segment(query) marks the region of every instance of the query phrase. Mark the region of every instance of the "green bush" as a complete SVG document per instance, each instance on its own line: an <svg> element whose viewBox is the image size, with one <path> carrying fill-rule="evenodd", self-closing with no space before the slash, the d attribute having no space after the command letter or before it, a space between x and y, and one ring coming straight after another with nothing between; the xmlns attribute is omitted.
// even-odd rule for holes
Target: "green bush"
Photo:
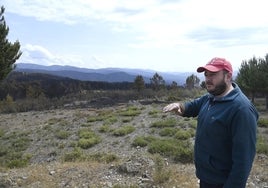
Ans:
<svg viewBox="0 0 268 188"><path fill-rule="evenodd" d="M268 128L268 119L262 118L261 117L258 121L258 125L259 127L263 127Z"/></svg>
<svg viewBox="0 0 268 188"><path fill-rule="evenodd" d="M165 183L166 182L170 179L171 175L171 171L167 168L166 168L165 164L166 166L165 162L162 157L158 154L157 154L155 155L154 156L154 160L153 158L155 165L155 169L153 173L153 180L154 184L158 185L161 184Z"/></svg>
<svg viewBox="0 0 268 188"><path fill-rule="evenodd" d="M79 138L80 138L78 142L78 146L84 149L87 149L101 142L101 138L90 129L81 129L79 132Z"/></svg>
<svg viewBox="0 0 268 188"><path fill-rule="evenodd" d="M63 160L65 162L72 162L93 161L109 163L113 162L118 160L118 157L114 154L98 153L87 155L81 151L81 149L77 147L70 152L65 154L64 153Z"/></svg>
<svg viewBox="0 0 268 188"><path fill-rule="evenodd" d="M154 140L148 144L148 152L153 153L158 153L164 156L170 157L176 161L177 162L188 163L193 161L193 149L192 145L188 142L184 141L180 141L175 139L156 139Z"/></svg>
<svg viewBox="0 0 268 188"><path fill-rule="evenodd" d="M47 123L49 125L53 125L57 124L63 126L69 125L68 124L68 123L65 119L61 118L52 118L48 120Z"/></svg>
<svg viewBox="0 0 268 188"><path fill-rule="evenodd" d="M102 125L99 129L99 132L106 133L111 131L111 129L109 125L105 124L106 125Z"/></svg>
<svg viewBox="0 0 268 188"><path fill-rule="evenodd" d="M132 143L132 146L137 147L137 146L144 147L148 145L148 142L145 137L139 136L140 137L136 137Z"/></svg>
<svg viewBox="0 0 268 188"><path fill-rule="evenodd" d="M159 112L159 110L154 109L148 112L149 117L150 116L156 118Z"/></svg>
<svg viewBox="0 0 268 188"><path fill-rule="evenodd" d="M28 166L31 158L33 156L30 154L25 154L27 155L22 155L19 157L15 158L15 157L7 162L7 167L12 168L20 168Z"/></svg>
<svg viewBox="0 0 268 188"><path fill-rule="evenodd" d="M5 133L3 129L0 129L0 139L3 135L4 136Z"/></svg>
<svg viewBox="0 0 268 188"><path fill-rule="evenodd" d="M134 106L131 106L129 107L125 110L121 112L120 111L120 115L125 116L136 116L141 114L141 110Z"/></svg>
<svg viewBox="0 0 268 188"><path fill-rule="evenodd" d="M105 119L105 116L101 116L99 115L97 116L89 117L87 120L87 122L91 122L102 121Z"/></svg>
<svg viewBox="0 0 268 188"><path fill-rule="evenodd" d="M80 161L82 158L83 154L81 150L82 149L75 147L77 148L74 148L71 152L64 154L63 159L64 162L71 162Z"/></svg>
<svg viewBox="0 0 268 188"><path fill-rule="evenodd" d="M106 124L110 124L109 125L114 123L118 121L117 117L113 116L108 117L107 119L105 119L104 123Z"/></svg>
<svg viewBox="0 0 268 188"><path fill-rule="evenodd" d="M178 130L174 136L176 139L182 140L186 140L190 138L192 137L190 136L192 136L190 131L184 130L180 130L182 129Z"/></svg>
<svg viewBox="0 0 268 188"><path fill-rule="evenodd" d="M91 138L96 136L96 134L94 133L95 132L90 129L85 129L87 128L83 129L80 129L79 132L79 138L85 138L86 139Z"/></svg>
<svg viewBox="0 0 268 188"><path fill-rule="evenodd" d="M89 160L90 159L94 161L101 162L110 163L118 160L118 157L114 154L98 153L94 154L93 154L89 156Z"/></svg>
<svg viewBox="0 0 268 188"><path fill-rule="evenodd" d="M95 145L101 142L101 141L100 137L96 136L95 137L89 138L83 138L79 139L78 144L78 146L82 148L82 149L86 149L90 148Z"/></svg>
<svg viewBox="0 0 268 188"><path fill-rule="evenodd" d="M120 128L116 129L113 131L113 135L118 136L122 136L132 133L134 130L135 132L135 127L134 127L131 125L128 125L124 126Z"/></svg>
<svg viewBox="0 0 268 188"><path fill-rule="evenodd" d="M70 133L68 131L64 130L60 130L56 131L56 134L55 134L58 139L67 139L69 137Z"/></svg>
<svg viewBox="0 0 268 188"><path fill-rule="evenodd" d="M264 137L259 135L257 139L257 143L256 148L257 153L262 153L267 155L268 153L268 143L265 139Z"/></svg>
<svg viewBox="0 0 268 188"><path fill-rule="evenodd" d="M11 140L11 143L10 141L12 149L16 151L22 151L26 150L29 146L31 141L29 137L19 136L15 139Z"/></svg>
<svg viewBox="0 0 268 188"><path fill-rule="evenodd" d="M132 121L134 119L131 117L125 117L127 118L123 118L122 121L123 123L127 123Z"/></svg>
<svg viewBox="0 0 268 188"><path fill-rule="evenodd" d="M151 125L151 127L161 128L168 127L173 127L177 125L177 120L174 118L170 118L168 119L155 122L154 121Z"/></svg>
<svg viewBox="0 0 268 188"><path fill-rule="evenodd" d="M167 128L163 128L159 133L160 136L174 136L176 133L178 129L169 127L165 127Z"/></svg>
<svg viewBox="0 0 268 188"><path fill-rule="evenodd" d="M175 151L174 156L174 160L175 162L188 163L192 163L193 161L193 146L192 148L190 144L189 143L189 147L184 146L177 148L179 149Z"/></svg>
<svg viewBox="0 0 268 188"><path fill-rule="evenodd" d="M92 124L88 122L86 123L81 124L81 127L91 127L92 125Z"/></svg>
<svg viewBox="0 0 268 188"><path fill-rule="evenodd" d="M11 168L22 167L27 166L31 157L31 155L24 155L24 151L29 147L32 140L30 139L29 134L29 130L28 132L24 131L25 132L12 132L7 134L7 133L1 136L0 139L0 166Z"/></svg>

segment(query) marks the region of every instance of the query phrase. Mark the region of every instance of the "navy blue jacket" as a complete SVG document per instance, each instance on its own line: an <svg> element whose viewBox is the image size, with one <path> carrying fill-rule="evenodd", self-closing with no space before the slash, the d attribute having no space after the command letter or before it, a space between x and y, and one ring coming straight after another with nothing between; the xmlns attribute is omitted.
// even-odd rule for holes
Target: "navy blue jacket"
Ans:
<svg viewBox="0 0 268 188"><path fill-rule="evenodd" d="M257 127L258 113L255 108L248 99L241 91L237 84L233 83L234 88L230 93L223 97L218 99L209 94L207 94L197 99L185 103L185 111L183 116L190 117L198 116L198 122L195 141L194 153L194 157L196 169L196 174L198 178L208 183L217 184L224 184L224 188L240 188L245 187L254 159L256 150L256 131Z"/></svg>

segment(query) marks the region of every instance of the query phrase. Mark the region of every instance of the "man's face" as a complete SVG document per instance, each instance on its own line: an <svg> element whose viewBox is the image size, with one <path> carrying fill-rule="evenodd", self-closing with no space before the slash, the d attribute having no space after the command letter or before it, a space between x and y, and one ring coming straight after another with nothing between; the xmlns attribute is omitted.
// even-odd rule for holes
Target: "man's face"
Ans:
<svg viewBox="0 0 268 188"><path fill-rule="evenodd" d="M205 71L204 76L205 74L205 78L206 88L209 93L215 96L218 96L222 94L226 91L227 87L227 75L224 71L220 71L216 72Z"/></svg>

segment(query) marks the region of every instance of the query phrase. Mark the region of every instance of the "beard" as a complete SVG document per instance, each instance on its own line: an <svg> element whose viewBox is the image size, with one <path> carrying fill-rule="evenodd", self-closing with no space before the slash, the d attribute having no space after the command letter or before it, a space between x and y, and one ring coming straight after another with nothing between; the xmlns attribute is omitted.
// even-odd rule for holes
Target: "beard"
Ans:
<svg viewBox="0 0 268 188"><path fill-rule="evenodd" d="M224 81L223 79L219 84L215 85L215 88L210 90L207 89L207 90L210 94L214 96L218 96L222 94L226 91L227 87L227 85ZM212 84L210 83L205 83L208 84Z"/></svg>

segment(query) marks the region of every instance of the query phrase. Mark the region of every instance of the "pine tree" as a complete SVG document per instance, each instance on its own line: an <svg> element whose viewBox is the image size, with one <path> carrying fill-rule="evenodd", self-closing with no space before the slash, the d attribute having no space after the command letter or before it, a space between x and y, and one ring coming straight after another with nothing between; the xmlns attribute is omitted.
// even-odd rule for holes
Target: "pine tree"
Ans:
<svg viewBox="0 0 268 188"><path fill-rule="evenodd" d="M144 90L145 86L145 82L142 75L138 75L138 77L137 75L134 81L134 88L139 92L143 90Z"/></svg>
<svg viewBox="0 0 268 188"><path fill-rule="evenodd" d="M5 9L2 5L0 12L0 81L4 79L15 67L15 63L20 57L22 53L21 51L20 53L20 45L19 41L17 41L12 44L12 43L8 41L7 37L9 32L9 28L6 24L5 19L3 14L4 14Z"/></svg>

